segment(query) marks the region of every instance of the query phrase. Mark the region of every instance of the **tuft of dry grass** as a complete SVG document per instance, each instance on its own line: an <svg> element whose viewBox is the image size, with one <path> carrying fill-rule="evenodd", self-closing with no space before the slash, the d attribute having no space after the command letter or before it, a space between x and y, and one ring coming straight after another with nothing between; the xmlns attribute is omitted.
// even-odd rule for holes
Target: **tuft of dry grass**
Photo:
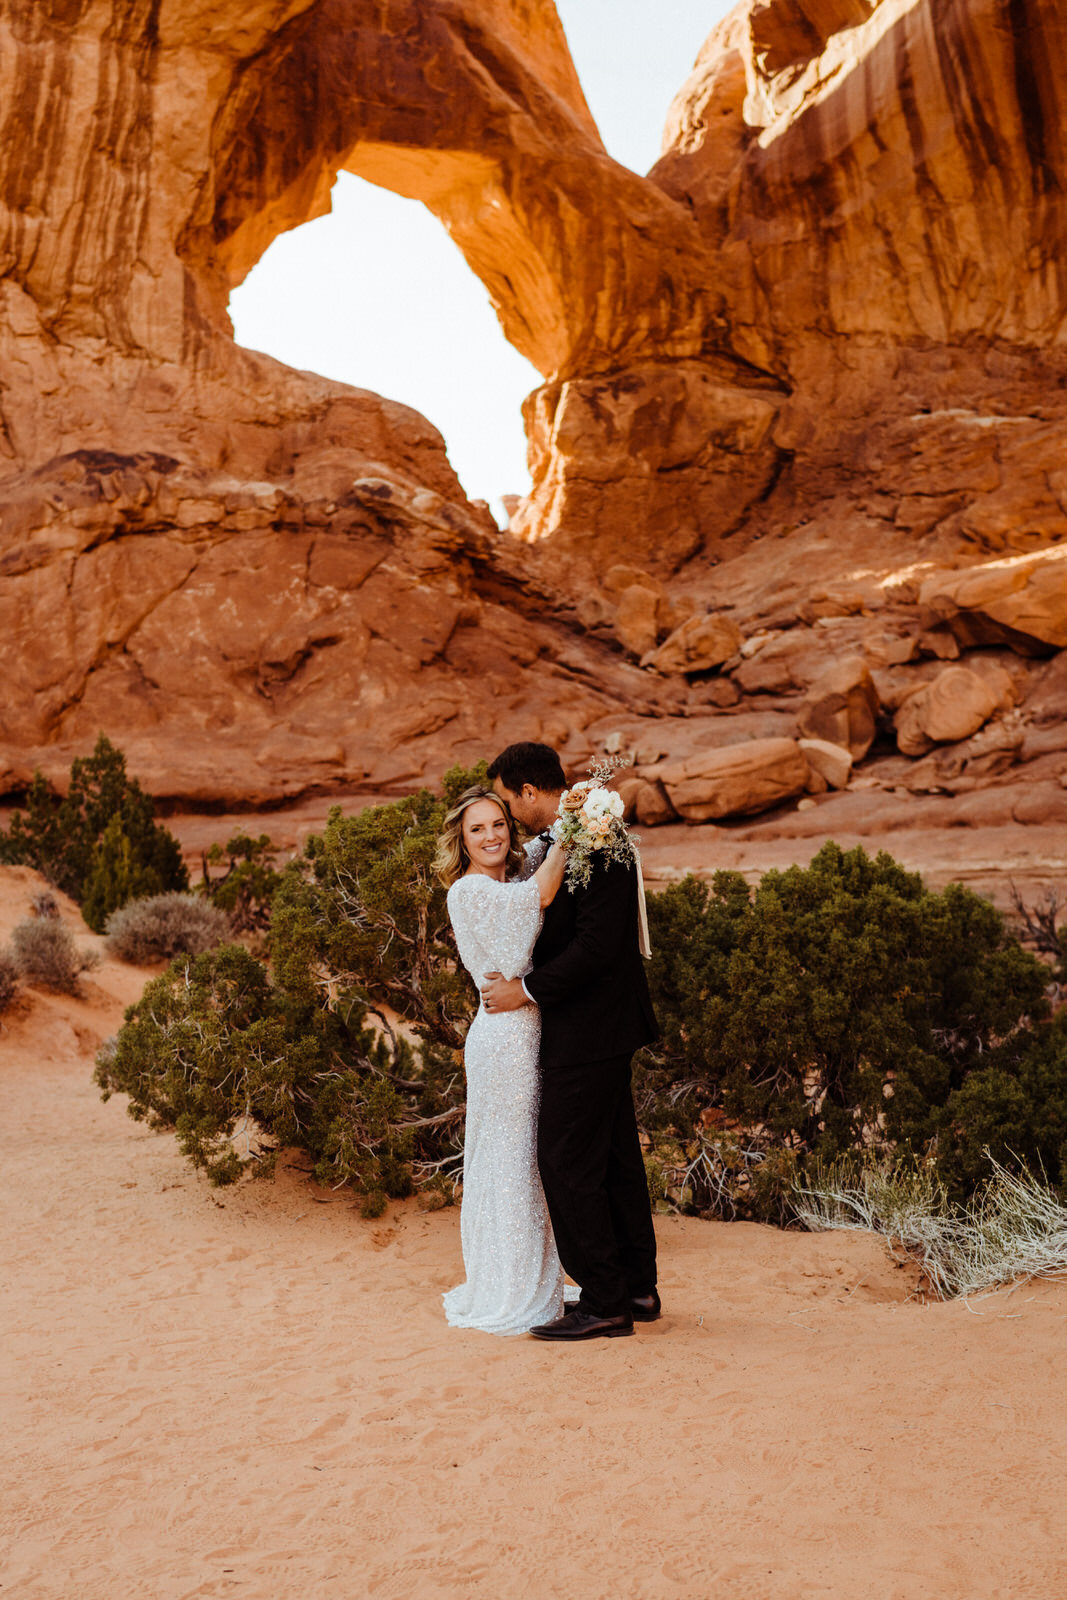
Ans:
<svg viewBox="0 0 1067 1600"><path fill-rule="evenodd" d="M1048 1185L1027 1171L1011 1172L990 1156L991 1175L965 1209L950 1202L942 1184L928 1163L837 1163L794 1185L796 1217L811 1231L853 1230L878 1232L886 1238L894 1254L918 1264L931 1291L940 1299L962 1298L1028 1278L1067 1276L1067 1209Z"/></svg>

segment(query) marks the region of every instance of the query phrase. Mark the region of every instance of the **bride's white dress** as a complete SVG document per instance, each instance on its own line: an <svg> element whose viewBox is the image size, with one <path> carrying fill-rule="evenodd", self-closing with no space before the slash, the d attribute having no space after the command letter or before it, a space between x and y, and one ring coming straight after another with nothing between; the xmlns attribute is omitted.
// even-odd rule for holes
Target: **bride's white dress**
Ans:
<svg viewBox="0 0 1067 1600"><path fill-rule="evenodd" d="M538 1058L541 1014L533 1005L511 1012L490 1014L480 1005L466 1038L467 1102L460 1237L467 1280L443 1296L449 1324L504 1335L521 1334L562 1314L564 1277L555 1246L536 1162L536 1130L539 1093ZM470 874L453 883L446 898L461 960L479 988L491 970L510 978L526 976L542 919L538 886L534 879L502 884L484 875Z"/></svg>

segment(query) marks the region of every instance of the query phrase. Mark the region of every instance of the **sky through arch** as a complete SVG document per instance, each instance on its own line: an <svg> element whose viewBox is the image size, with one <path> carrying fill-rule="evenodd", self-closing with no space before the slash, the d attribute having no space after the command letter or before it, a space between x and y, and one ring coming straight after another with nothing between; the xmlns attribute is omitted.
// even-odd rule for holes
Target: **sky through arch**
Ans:
<svg viewBox="0 0 1067 1600"><path fill-rule="evenodd" d="M421 205L342 172L333 193L333 212L278 237L230 300L237 341L285 362L401 401L424 413L444 435L453 465L470 496L487 499L500 517L499 496L528 489L520 405L541 376L505 339L484 290L437 219ZM731 7L726 0L556 0L588 102L610 154L636 171L645 172L656 160L668 105L687 76L706 34Z"/></svg>

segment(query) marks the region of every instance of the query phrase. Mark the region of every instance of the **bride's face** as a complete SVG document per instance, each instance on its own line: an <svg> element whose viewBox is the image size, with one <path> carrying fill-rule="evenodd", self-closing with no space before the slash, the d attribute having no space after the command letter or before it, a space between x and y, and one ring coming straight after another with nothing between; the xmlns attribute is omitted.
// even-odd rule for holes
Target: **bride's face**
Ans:
<svg viewBox="0 0 1067 1600"><path fill-rule="evenodd" d="M462 838L473 870L503 879L505 874L507 857L510 844L510 829L508 820L498 804L488 799L478 801L468 807L462 818Z"/></svg>

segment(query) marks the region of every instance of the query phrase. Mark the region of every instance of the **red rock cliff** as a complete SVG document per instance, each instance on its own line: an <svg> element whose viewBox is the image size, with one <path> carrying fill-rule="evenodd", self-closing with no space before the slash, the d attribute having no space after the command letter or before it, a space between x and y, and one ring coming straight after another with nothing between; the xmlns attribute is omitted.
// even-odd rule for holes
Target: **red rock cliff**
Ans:
<svg viewBox="0 0 1067 1600"><path fill-rule="evenodd" d="M8 0L0 16L0 617L10 662L0 721L0 762L13 784L42 756L55 766L104 725L160 791L263 800L316 784L397 781L520 732L581 746L602 716L801 694L845 650L906 669L981 645L1046 655L1066 642L1058 545L1067 535L1062 341L1065 23L1050 0L747 0L712 34L672 112L663 159L646 179L608 159L591 121L550 0L214 0ZM341 167L424 200L444 222L493 297L506 333L546 376L526 407L535 485L507 542L461 493L433 426L402 406L286 368L232 344L226 298L277 233L321 212ZM656 658L659 678L635 668L694 608L713 612ZM892 716L900 685L883 685L880 716ZM723 677L703 686L692 674L722 663Z"/></svg>

